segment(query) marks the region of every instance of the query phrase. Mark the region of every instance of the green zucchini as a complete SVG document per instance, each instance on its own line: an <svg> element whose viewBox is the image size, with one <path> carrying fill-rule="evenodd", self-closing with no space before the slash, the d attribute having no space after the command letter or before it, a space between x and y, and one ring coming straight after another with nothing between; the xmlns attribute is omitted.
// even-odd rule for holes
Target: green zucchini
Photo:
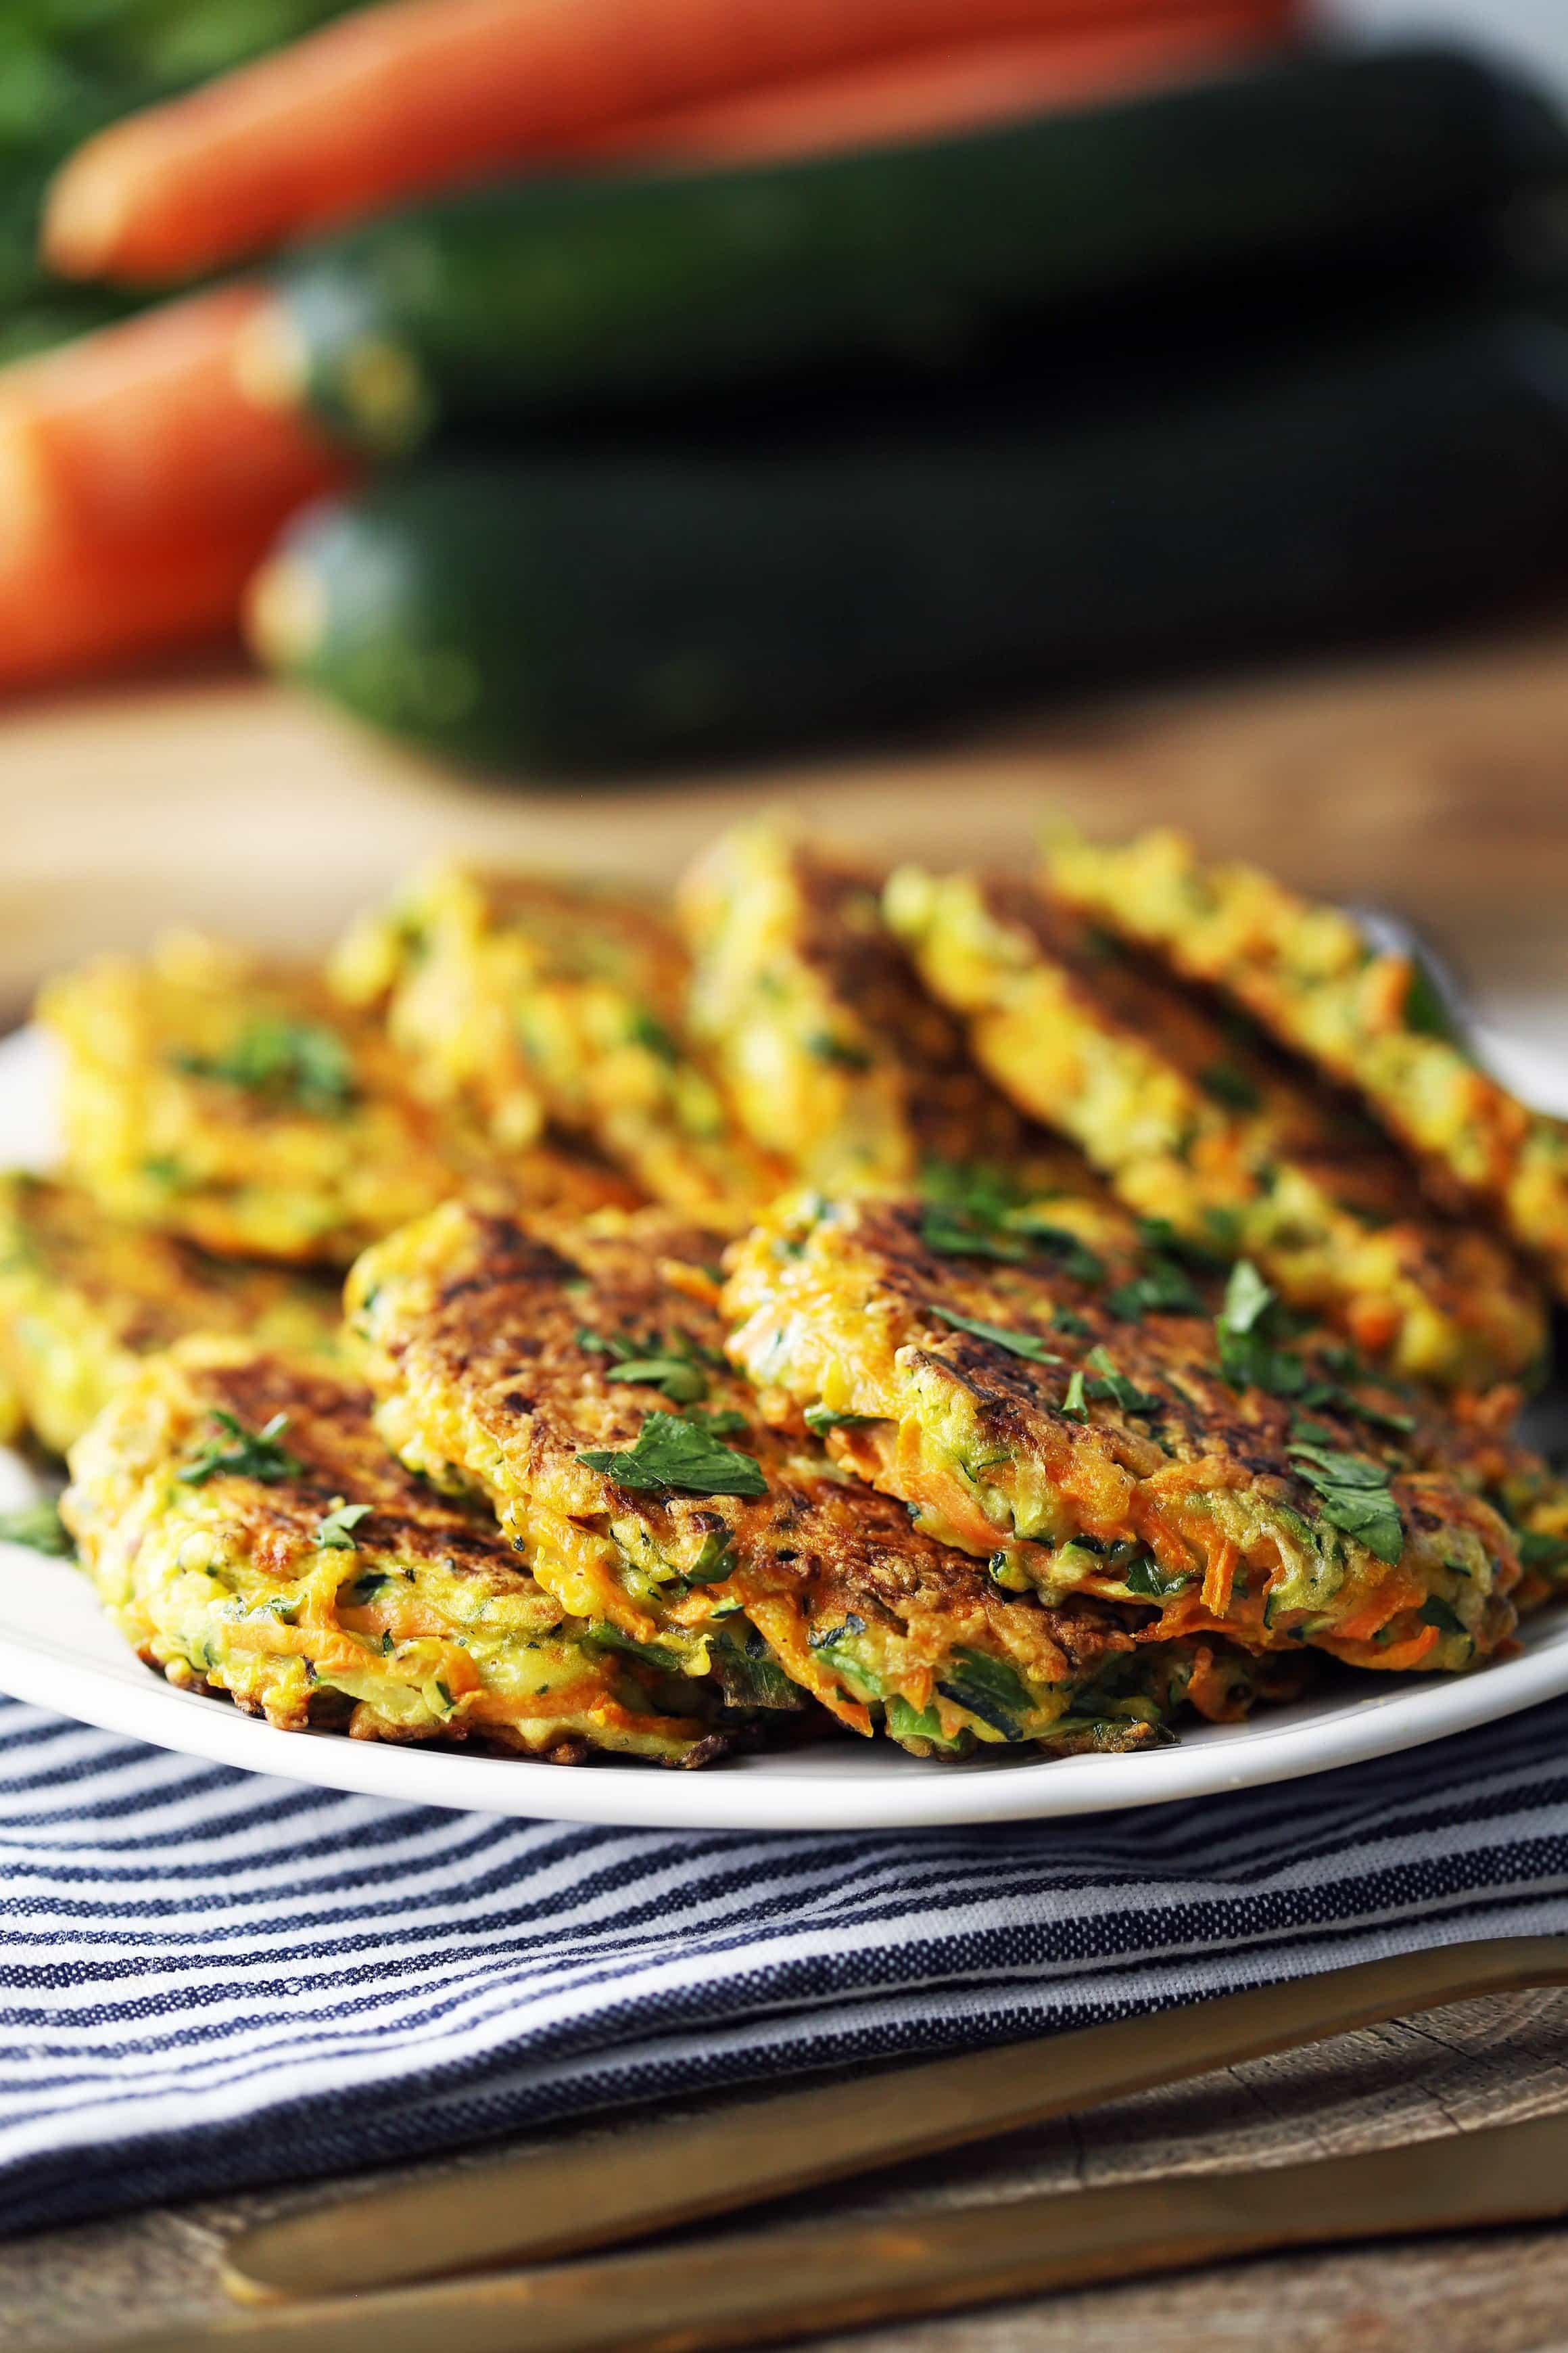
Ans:
<svg viewBox="0 0 1568 2353"><path fill-rule="evenodd" d="M1135 669L1469 617L1563 575L1568 565L1568 304L1479 311L1098 419L969 400L940 428L720 448L594 448L434 463L382 479L358 501L319 508L298 523L255 597L260 651L375 724L451 756L500 767L613 766L759 751L837 732L922 721Z"/></svg>
<svg viewBox="0 0 1568 2353"><path fill-rule="evenodd" d="M1363 268L1391 245L1438 227L1456 234L1521 186L1568 174L1568 131L1533 92L1460 53L1416 48L1303 56L1119 103L946 141L747 168L535 179L486 188L374 224L286 262L250 353L255 387L310 406L330 431L376 454L406 453L455 420L538 420L861 369L951 373L1061 306L1145 287L1338 257Z"/></svg>

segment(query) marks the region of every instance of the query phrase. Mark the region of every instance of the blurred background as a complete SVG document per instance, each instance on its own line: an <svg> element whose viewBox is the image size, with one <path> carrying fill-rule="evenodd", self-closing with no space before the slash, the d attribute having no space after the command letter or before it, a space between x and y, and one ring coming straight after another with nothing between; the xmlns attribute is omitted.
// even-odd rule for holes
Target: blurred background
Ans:
<svg viewBox="0 0 1568 2353"><path fill-rule="evenodd" d="M452 848L658 882L743 807L787 800L834 831L941 858L1022 855L1050 805L1110 834L1163 818L1310 887L1416 919L1460 966L1492 1025L1549 1058L1568 1028L1568 7L1539 0L845 0L835 13L747 0L11 0L0 32L0 1018L19 1019L43 970L175 921L309 948L425 853Z"/></svg>

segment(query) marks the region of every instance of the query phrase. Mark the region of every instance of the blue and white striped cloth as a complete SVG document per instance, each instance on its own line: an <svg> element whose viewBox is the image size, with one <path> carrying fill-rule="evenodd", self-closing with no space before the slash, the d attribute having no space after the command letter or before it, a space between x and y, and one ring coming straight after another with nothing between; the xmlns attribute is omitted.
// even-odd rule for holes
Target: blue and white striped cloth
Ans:
<svg viewBox="0 0 1568 2353"><path fill-rule="evenodd" d="M0 1701L0 2227L12 2232L161 2200L414 2157L616 2104L1040 2032L1415 1946L1568 1926L1568 1701L1378 1764L1234 1797L1077 1821L903 1834L660 1834L456 1815L285 1784L184 1759Z"/></svg>

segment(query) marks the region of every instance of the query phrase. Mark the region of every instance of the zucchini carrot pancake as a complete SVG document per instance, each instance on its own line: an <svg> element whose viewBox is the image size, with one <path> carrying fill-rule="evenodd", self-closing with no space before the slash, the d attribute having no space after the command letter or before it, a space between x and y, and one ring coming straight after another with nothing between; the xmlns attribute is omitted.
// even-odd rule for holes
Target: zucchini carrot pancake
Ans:
<svg viewBox="0 0 1568 2353"><path fill-rule="evenodd" d="M1568 1124L1526 1107L1477 1066L1456 1035L1426 973L1408 955L1380 952L1342 909L1306 901L1257 869L1237 864L1204 865L1188 841L1173 831L1157 831L1114 849L1065 837L1051 845L1047 862L1053 888L1118 934L1155 951L1183 976L1222 991L1284 1044L1362 1095L1381 1122L1419 1156L1447 1198L1498 1213L1516 1240L1548 1269L1558 1295L1568 1299Z"/></svg>
<svg viewBox="0 0 1568 2353"><path fill-rule="evenodd" d="M1539 1286L1506 1246L1485 1230L1427 1208L1401 1154L1356 1110L1284 1060L1244 1018L1223 1018L1114 938L1028 884L903 868L889 880L884 904L929 989L964 1018L975 1057L1022 1109L1070 1135L1133 1209L1167 1221L1191 1241L1254 1260L1289 1304L1338 1325L1360 1349L1406 1374L1463 1388L1536 1374L1545 1358L1547 1314Z"/></svg>
<svg viewBox="0 0 1568 2353"><path fill-rule="evenodd" d="M1024 1220L963 1234L918 1199L801 1198L782 1204L732 1252L724 1306L735 1326L729 1351L756 1384L824 1432L834 1460L909 1507L919 1528L987 1560L991 1580L1036 1591L1053 1606L1084 1595L1143 1612L1149 1639L1225 1633L1258 1651L1308 1644L1360 1667L1460 1669L1495 1651L1513 1630L1520 1563L1511 1530L1478 1492L1489 1451L1447 1415L1363 1369L1341 1345L1295 1333L1250 1261L1233 1269L1215 1317L1182 1261L1168 1251L1098 1262L1061 1232Z"/></svg>
<svg viewBox="0 0 1568 2353"><path fill-rule="evenodd" d="M338 1285L307 1271L216 1258L174 1237L110 1220L87 1194L72 1185L30 1174L0 1175L0 1437L14 1438L28 1429L45 1448L63 1454L143 1357L195 1332L247 1335L264 1345L325 1356L334 1351L342 1317Z"/></svg>
<svg viewBox="0 0 1568 2353"><path fill-rule="evenodd" d="M60 1508L105 1605L141 1655L182 1687L219 1692L286 1730L332 1726L357 1737L398 1741L471 1739L567 1763L601 1750L681 1764L700 1763L724 1746L728 1718L710 1691L594 1640L528 1574L489 1515L437 1494L387 1457L372 1427L369 1396L342 1376L229 1341L196 1338L146 1362L72 1451L72 1482Z"/></svg>
<svg viewBox="0 0 1568 2353"><path fill-rule="evenodd" d="M689 963L674 929L643 900L531 878L445 866L419 879L388 912L362 920L342 943L331 967L338 993L354 1006L384 1006L389 1034L432 1098L465 1106L503 1146L528 1141L545 1117L589 1141L628 1175L647 1197L732 1228L776 1190L783 1176L736 1127L719 1085L682 1035Z"/></svg>
<svg viewBox="0 0 1568 2353"><path fill-rule="evenodd" d="M167 938L145 961L110 955L51 981L40 995L38 1014L64 1049L63 1116L69 1171L109 1215L179 1235L219 1254L345 1265L364 1244L471 1185L504 1198L586 1208L632 1197L613 1173L542 1146L502 1159L411 1092L395 1050L376 1024L343 1010L310 970L269 965L206 940L183 935Z"/></svg>
<svg viewBox="0 0 1568 2353"><path fill-rule="evenodd" d="M380 1432L408 1466L442 1487L483 1494L559 1606L642 1661L717 1686L739 1704L769 1706L804 1691L862 1734L879 1726L916 1755L954 1756L978 1745L1030 1743L1059 1750L1146 1746L1181 1703L1219 1718L1297 1688L1294 1677L1207 1634L1150 1645L1129 1615L1072 1594L1055 1608L1002 1588L977 1563L914 1527L908 1513L832 1461L798 1415L775 1427L724 1356L712 1236L661 1211L522 1225L452 1204L367 1252L349 1278L348 1319L380 1406Z"/></svg>
<svg viewBox="0 0 1568 2353"><path fill-rule="evenodd" d="M882 874L850 854L811 840L773 821L737 828L715 841L687 875L679 895L680 917L694 955L689 1013L693 1033L714 1052L742 1122L756 1142L788 1164L801 1179L826 1187L950 1182L956 1172L985 1170L1017 1195L1062 1192L1099 1198L1100 1187L1080 1155L1026 1119L972 1061L960 1020L928 994L881 913Z"/></svg>

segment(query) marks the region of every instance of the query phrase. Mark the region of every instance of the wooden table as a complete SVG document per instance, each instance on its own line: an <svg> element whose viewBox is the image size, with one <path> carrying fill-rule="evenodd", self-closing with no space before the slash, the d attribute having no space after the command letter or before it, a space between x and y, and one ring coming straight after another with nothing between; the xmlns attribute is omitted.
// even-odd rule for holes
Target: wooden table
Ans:
<svg viewBox="0 0 1568 2353"><path fill-rule="evenodd" d="M1025 857L1047 802L1107 832L1174 818L1216 849L1259 858L1314 890L1383 900L1418 916L1451 951L1498 1018L1548 1037L1568 1032L1568 628L1507 646L1087 708L943 749L644 787L458 783L376 745L274 690L224 673L16 712L0 727L0 1010L19 1011L38 973L105 943L134 945L162 923L198 923L280 944L314 945L416 859L453 847L607 875L667 881L700 839L745 810L779 802L881 849L953 860ZM1568 1994L1480 2003L1107 2108L987 2153L911 2168L883 2193L888 2199L982 2196L1368 2146L1568 2106ZM897 2329L855 2341L878 2353L1168 2353L1268 2346L1270 2353L1511 2353L1514 2348L1568 2348L1568 2232L1535 2232L1269 2262ZM238 2221L299 2201L298 2189L167 2210L0 2247L0 2339L95 2347L119 2327L215 2314L216 2247Z"/></svg>

